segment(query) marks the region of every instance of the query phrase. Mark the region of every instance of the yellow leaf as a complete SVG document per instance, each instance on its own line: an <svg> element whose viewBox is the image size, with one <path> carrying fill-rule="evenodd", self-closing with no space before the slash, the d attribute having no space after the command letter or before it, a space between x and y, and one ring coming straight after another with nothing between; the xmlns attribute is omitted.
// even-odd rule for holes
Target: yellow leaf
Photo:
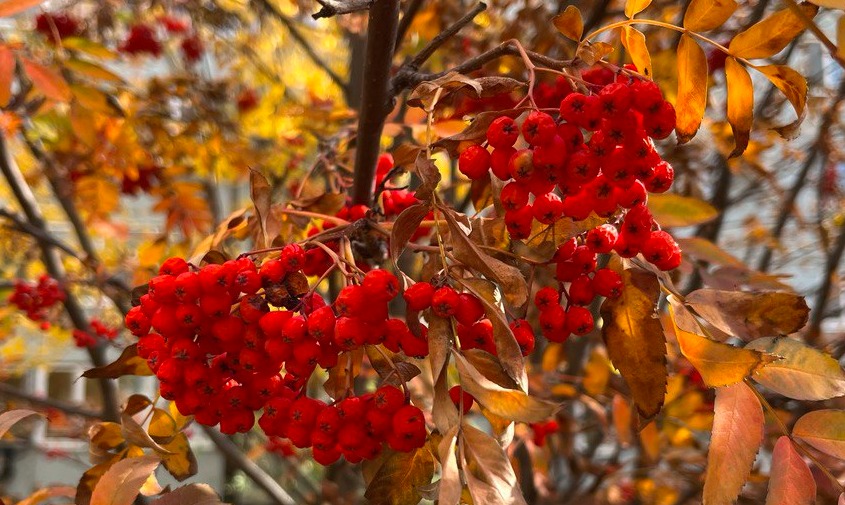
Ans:
<svg viewBox="0 0 845 505"><path fill-rule="evenodd" d="M569 5L562 13L553 18L553 23L560 33L566 37L574 41L580 41L583 33L584 26L582 16L579 9L573 5Z"/></svg>
<svg viewBox="0 0 845 505"><path fill-rule="evenodd" d="M824 400L845 395L845 374L836 359L818 350L791 338L763 338L752 341L746 348L770 353L783 358L758 370L752 377L755 381L772 390L787 397L799 400Z"/></svg>
<svg viewBox="0 0 845 505"><path fill-rule="evenodd" d="M727 57L725 65L727 88L727 118L733 131L735 146L729 157L738 156L744 152L748 144L753 118L753 84L750 76L745 68L734 57Z"/></svg>
<svg viewBox="0 0 845 505"><path fill-rule="evenodd" d="M170 454L161 454L162 464L173 477L178 481L182 481L196 474L197 470L197 461L184 432L179 432L170 442L161 445Z"/></svg>
<svg viewBox="0 0 845 505"><path fill-rule="evenodd" d="M117 53L96 42L80 37L69 37L62 40L62 44L66 49L78 51L96 57L106 59L113 59L117 57Z"/></svg>
<svg viewBox="0 0 845 505"><path fill-rule="evenodd" d="M660 433L655 421L651 421L638 433L642 448L649 461L655 462L659 459L660 453Z"/></svg>
<svg viewBox="0 0 845 505"><path fill-rule="evenodd" d="M548 419L557 409L557 405L532 397L520 390L507 389L500 386L482 376L475 367L470 364L460 352L454 352L453 356L461 379L461 387L489 411L499 416L516 421L530 423L542 421Z"/></svg>
<svg viewBox="0 0 845 505"><path fill-rule="evenodd" d="M620 443L624 446L629 446L632 442L633 438L632 421L632 409L629 401L620 394L616 394L613 398L612 403L612 410L613 424Z"/></svg>
<svg viewBox="0 0 845 505"><path fill-rule="evenodd" d="M610 362L607 357L604 351L597 348L592 351L585 367L584 373L583 386L589 395L596 396L603 394L605 390L611 374Z"/></svg>
<svg viewBox="0 0 845 505"><path fill-rule="evenodd" d="M79 73L96 80L100 80L114 82L120 82L124 81L121 77L104 68L99 65L83 60L71 58L63 63L65 67Z"/></svg>
<svg viewBox="0 0 845 505"><path fill-rule="evenodd" d="M66 102L70 100L72 96L71 90L67 83L60 73L55 70L34 62L23 57L22 64L25 72L34 85L43 95L49 99L61 102Z"/></svg>
<svg viewBox="0 0 845 505"><path fill-rule="evenodd" d="M88 110L93 111L112 116L119 115L119 111L114 107L110 103L107 95L101 91L93 87L80 84L72 84L71 89L74 97L82 107Z"/></svg>
<svg viewBox="0 0 845 505"><path fill-rule="evenodd" d="M683 25L686 29L697 32L709 31L717 28L727 21L739 5L733 0L692 0L689 4L684 16Z"/></svg>
<svg viewBox="0 0 845 505"><path fill-rule="evenodd" d="M804 117L808 89L806 78L798 72L788 66L780 65L753 66L754 68L767 77L784 95L791 103L800 122Z"/></svg>
<svg viewBox="0 0 845 505"><path fill-rule="evenodd" d="M707 100L707 93L708 71L707 58L703 50L695 40L687 34L682 34L677 50L678 78L678 92L675 109L676 113L676 131L679 143L686 143L695 135L699 128L705 111Z"/></svg>
<svg viewBox="0 0 845 505"><path fill-rule="evenodd" d="M792 442L788 436L781 436L776 443L773 451L768 490L765 505L779 505L783 504L796 505L812 505L816 503L817 488L815 479L806 462L794 447Z"/></svg>
<svg viewBox="0 0 845 505"><path fill-rule="evenodd" d="M627 0L624 8L625 14L628 18L632 18L638 13L642 11L647 8L650 4L652 0Z"/></svg>
<svg viewBox="0 0 845 505"><path fill-rule="evenodd" d="M621 296L615 299L606 299L600 308L604 323L602 331L610 359L627 383L639 413L647 421L658 414L664 402L667 381L666 350L665 336L660 323L654 316L660 292L658 280L652 273L636 268L623 268L615 255L610 265L623 276L624 288Z"/></svg>
<svg viewBox="0 0 845 505"><path fill-rule="evenodd" d="M14 76L15 62L15 57L11 50L6 45L0 45L0 106L6 106L11 98L11 87Z"/></svg>
<svg viewBox="0 0 845 505"><path fill-rule="evenodd" d="M845 410L824 409L810 412L798 419L793 428L792 434L820 451L840 459L845 459Z"/></svg>
<svg viewBox="0 0 845 505"><path fill-rule="evenodd" d="M728 505L734 502L751 471L759 447L763 438L764 418L761 404L756 395L746 383L742 382L733 385L716 389L715 411L703 493L703 502L714 505Z"/></svg>
<svg viewBox="0 0 845 505"><path fill-rule="evenodd" d="M589 66L594 64L613 52L613 46L605 42L600 41L593 43L587 42L579 46L576 56L577 58L583 61Z"/></svg>
<svg viewBox="0 0 845 505"><path fill-rule="evenodd" d="M707 202L693 197L686 197L672 193L650 194L647 204L656 221L665 227L679 227L696 225L710 221L718 216L718 211Z"/></svg>
<svg viewBox="0 0 845 505"><path fill-rule="evenodd" d="M778 11L733 37L729 45L730 54L735 57L748 59L767 58L772 56L784 49L788 44L806 28L805 22L789 8ZM812 19L818 11L818 6L804 3L798 6L808 18Z"/></svg>
<svg viewBox="0 0 845 505"><path fill-rule="evenodd" d="M681 304L673 303L670 307L674 330L681 352L700 373L705 383L711 387L725 386L739 382L743 380L759 367L776 359L757 351L753 351L710 340L706 337L682 330L675 322L675 313L679 311L687 311Z"/></svg>
<svg viewBox="0 0 845 505"><path fill-rule="evenodd" d="M9 430L15 424L25 418L34 415L39 415L37 412L24 409L17 409L4 412L0 415L0 438L2 438Z"/></svg>
<svg viewBox="0 0 845 505"><path fill-rule="evenodd" d="M647 47L646 40L644 34L638 30L630 26L623 26L623 30L621 39L624 46L630 55L632 61L637 68L638 72L650 79L653 75L651 57Z"/></svg>

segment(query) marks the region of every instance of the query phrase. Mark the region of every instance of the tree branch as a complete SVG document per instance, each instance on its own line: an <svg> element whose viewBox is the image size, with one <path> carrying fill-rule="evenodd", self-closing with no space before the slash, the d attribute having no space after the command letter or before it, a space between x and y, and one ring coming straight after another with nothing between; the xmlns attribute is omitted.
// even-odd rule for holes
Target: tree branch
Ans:
<svg viewBox="0 0 845 505"><path fill-rule="evenodd" d="M473 20L477 15L486 10L487 5L483 1L453 24L441 32L428 43L405 67L414 70L418 70L434 53L439 48L450 38L456 34Z"/></svg>
<svg viewBox="0 0 845 505"><path fill-rule="evenodd" d="M332 0L316 0L322 7L318 12L313 14L312 18L317 19L352 13L370 9L377 0L348 0L344 2L340 2Z"/></svg>
<svg viewBox="0 0 845 505"><path fill-rule="evenodd" d="M315 65L325 72L336 85L344 91L346 90L347 84L337 73L333 71L323 59L317 53L304 36L289 18L277 9L272 3L267 0L254 0L252 1L283 24L293 38Z"/></svg>
<svg viewBox="0 0 845 505"><path fill-rule="evenodd" d="M821 287L818 293L809 328L807 338L809 342L813 342L817 340L821 332L821 326L825 316L825 308L829 300L837 270L840 262L845 251L845 222L839 226L839 234L833 249L829 253L826 261L825 276Z"/></svg>
<svg viewBox="0 0 845 505"><path fill-rule="evenodd" d="M242 471L254 482L267 493L274 503L281 505L296 505L296 501L270 476L265 472L254 462L246 457L244 453L227 437L214 428L206 426L202 426L205 433L215 444L220 451L224 454L228 461Z"/></svg>
<svg viewBox="0 0 845 505"><path fill-rule="evenodd" d="M98 420L103 418L102 413L97 412L72 404L44 397L39 397L22 391L14 386L4 383L0 383L0 395L4 395L25 401L35 407L56 409L69 414L88 418Z"/></svg>
<svg viewBox="0 0 845 505"><path fill-rule="evenodd" d="M390 89L390 74L394 52L400 9L400 0L379 0L371 6L369 17L363 88L357 136L353 198L353 203L369 205L372 196L376 164L379 153L380 141L385 119L392 106L393 95Z"/></svg>
<svg viewBox="0 0 845 505"><path fill-rule="evenodd" d="M837 116L838 107L845 98L845 78L840 84L833 102L826 111L820 125L818 137L809 148L810 154L806 159L785 200L781 206L771 233L775 240L779 239L787 223L793 212L795 203L799 194L803 188L810 170L815 164L817 158L821 155L823 164L828 156L828 150L826 146L826 135ZM772 247L766 246L758 263L757 269L762 272L766 272L770 268L773 252Z"/></svg>
<svg viewBox="0 0 845 505"><path fill-rule="evenodd" d="M397 30L396 42L396 46L399 47L404 39L415 17L423 5L425 0L411 0L410 2L404 11Z"/></svg>
<svg viewBox="0 0 845 505"><path fill-rule="evenodd" d="M29 224L47 234L47 227L34 195L12 159L8 151L5 138L0 135L0 170L8 183ZM56 247L52 243L41 238L36 237L40 246L45 267L50 276L60 281L65 280L65 271ZM104 419L114 421L119 420L119 408L115 383L108 379L100 379L99 382L105 407ZM90 331L90 326L84 310L74 295L68 292L63 304L75 328L86 332ZM106 365L104 342L96 346L87 348L92 365L98 367Z"/></svg>

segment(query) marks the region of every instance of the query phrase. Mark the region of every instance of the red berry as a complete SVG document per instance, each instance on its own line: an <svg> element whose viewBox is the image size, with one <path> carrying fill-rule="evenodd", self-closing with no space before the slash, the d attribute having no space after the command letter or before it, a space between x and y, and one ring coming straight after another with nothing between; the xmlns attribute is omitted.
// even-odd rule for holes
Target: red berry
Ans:
<svg viewBox="0 0 845 505"><path fill-rule="evenodd" d="M512 147L518 138L519 134L519 130L514 120L507 116L502 116L495 119L488 128L486 135L489 144L496 149Z"/></svg>
<svg viewBox="0 0 845 505"><path fill-rule="evenodd" d="M529 113L522 126L522 134L526 141L533 146L538 146L547 144L551 142L555 136L557 127L553 118L548 114L538 111L533 111Z"/></svg>
<svg viewBox="0 0 845 505"><path fill-rule="evenodd" d="M457 292L452 288L447 286L437 289L434 293L432 299L432 309L435 315L442 317L449 317L454 316L461 301Z"/></svg>
<svg viewBox="0 0 845 505"><path fill-rule="evenodd" d="M569 288L569 300L571 304L584 306L591 303L595 294L593 288L591 279L585 273L573 280Z"/></svg>
<svg viewBox="0 0 845 505"><path fill-rule="evenodd" d="M470 411L474 402L474 397L462 389L458 384L449 389L450 398L457 408L462 409L462 413L465 415Z"/></svg>
<svg viewBox="0 0 845 505"><path fill-rule="evenodd" d="M409 309L415 311L421 311L431 306L433 296L435 291L432 285L427 282L417 282L405 290L403 297Z"/></svg>
<svg viewBox="0 0 845 505"><path fill-rule="evenodd" d="M585 243L594 253L609 253L613 248L618 237L618 230L613 226L608 224L604 224L589 231L586 236Z"/></svg>
<svg viewBox="0 0 845 505"><path fill-rule="evenodd" d="M483 317L484 317L485 313L484 305L482 303L476 296L469 293L461 293L459 296L459 303L455 311L454 317L459 323L470 326Z"/></svg>
<svg viewBox="0 0 845 505"><path fill-rule="evenodd" d="M569 332L578 335L584 335L590 332L593 328L594 321L591 312L584 307L576 306L570 306L567 311L566 320L566 327Z"/></svg>
<svg viewBox="0 0 845 505"><path fill-rule="evenodd" d="M459 156L458 165L459 170L470 179L474 180L479 179L486 175L491 165L491 157L489 152L483 147L479 145L473 145L464 150Z"/></svg>
<svg viewBox="0 0 845 505"><path fill-rule="evenodd" d="M563 216L563 202L557 194L553 193L547 193L537 197L533 204L533 214L536 220L544 224L552 224Z"/></svg>
<svg viewBox="0 0 845 505"><path fill-rule="evenodd" d="M603 268L596 271L592 281L592 285L595 292L599 295L609 298L616 298L621 295L623 287L623 282L621 276L616 272L607 268Z"/></svg>
<svg viewBox="0 0 845 505"><path fill-rule="evenodd" d="M515 182L510 182L503 187L500 196L502 204L506 211L515 211L520 209L528 203L529 194L525 186Z"/></svg>

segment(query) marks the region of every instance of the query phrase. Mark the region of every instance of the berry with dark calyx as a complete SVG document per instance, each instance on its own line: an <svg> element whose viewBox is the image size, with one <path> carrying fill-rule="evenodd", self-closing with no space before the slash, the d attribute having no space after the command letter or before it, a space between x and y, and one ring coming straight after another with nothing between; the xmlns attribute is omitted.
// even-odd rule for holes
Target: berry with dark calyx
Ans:
<svg viewBox="0 0 845 505"><path fill-rule="evenodd" d="M519 129L513 119L507 116L501 116L492 121L486 132L486 137L489 145L497 149L508 148L513 146L519 136Z"/></svg>
<svg viewBox="0 0 845 505"><path fill-rule="evenodd" d="M591 303L595 295L590 277L586 274L582 274L573 280L569 288L569 300L571 304L584 306Z"/></svg>
<svg viewBox="0 0 845 505"><path fill-rule="evenodd" d="M505 224L511 238L517 240L529 238L531 236L533 217L534 219L532 205L527 204L517 210L506 211L505 216Z"/></svg>
<svg viewBox="0 0 845 505"><path fill-rule="evenodd" d="M618 230L613 226L608 224L604 224L590 230L586 235L585 244L589 249L596 253L603 254L609 253L613 248L618 238Z"/></svg>
<svg viewBox="0 0 845 505"><path fill-rule="evenodd" d="M399 294L399 282L395 275L387 270L379 269L368 271L365 275L361 285L365 294L369 297L375 300L387 302Z"/></svg>
<svg viewBox="0 0 845 505"><path fill-rule="evenodd" d="M562 199L556 193L547 193L537 197L532 205L534 218L541 223L546 224L552 224L562 217L564 208Z"/></svg>
<svg viewBox="0 0 845 505"><path fill-rule="evenodd" d="M548 114L538 111L531 111L523 123L522 128L522 134L526 141L533 146L539 146L551 143L556 133L557 126L553 118Z"/></svg>
<svg viewBox="0 0 845 505"><path fill-rule="evenodd" d="M454 317L459 323L470 326L485 316L485 309L483 304L475 295L468 293L459 293L459 303L455 311Z"/></svg>
<svg viewBox="0 0 845 505"><path fill-rule="evenodd" d="M529 193L525 186L515 182L510 182L503 187L500 196L502 204L506 211L516 211L522 208L528 204L529 197Z"/></svg>
<svg viewBox="0 0 845 505"><path fill-rule="evenodd" d="M509 167L509 162L512 156L517 152L513 147L500 147L493 150L491 154L490 163L493 174L500 180L507 180L511 178Z"/></svg>
<svg viewBox="0 0 845 505"><path fill-rule="evenodd" d="M592 314L587 308L579 306L571 306L567 309L566 322L566 327L569 332L576 335L584 335L590 332L593 328L594 322Z"/></svg>
<svg viewBox="0 0 845 505"><path fill-rule="evenodd" d="M450 317L455 315L461 302L459 294L451 287L446 286L440 288L435 291L432 297L432 310L434 314L440 317Z"/></svg>
<svg viewBox="0 0 845 505"><path fill-rule="evenodd" d="M551 287L544 287L539 289L535 295L534 301L535 305L541 311L545 310L551 306L559 304L560 300L560 293L555 289Z"/></svg>
<svg viewBox="0 0 845 505"><path fill-rule="evenodd" d="M651 175L644 183L649 192L656 193L664 193L670 188L674 180L674 169L670 164L664 161L662 161L655 165Z"/></svg>
<svg viewBox="0 0 845 505"><path fill-rule="evenodd" d="M534 173L533 154L533 150L529 149L522 149L515 152L511 157L509 161L509 171L511 176L518 181L524 182L531 178Z"/></svg>
<svg viewBox="0 0 845 505"><path fill-rule="evenodd" d="M567 317L566 312L561 305L556 304L540 311L539 318L539 322L542 333L549 341L556 342L564 342L571 333L567 330L566 321Z"/></svg>

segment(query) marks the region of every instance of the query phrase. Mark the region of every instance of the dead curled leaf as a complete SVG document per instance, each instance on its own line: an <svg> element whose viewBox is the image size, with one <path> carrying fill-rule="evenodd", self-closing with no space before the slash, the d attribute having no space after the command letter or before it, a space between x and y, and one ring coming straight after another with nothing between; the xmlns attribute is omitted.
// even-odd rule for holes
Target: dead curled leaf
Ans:
<svg viewBox="0 0 845 505"><path fill-rule="evenodd" d="M756 293L707 289L700 289L686 296L685 303L706 321L722 331L747 341L767 336L784 335L794 333L803 327L808 320L809 308L803 298L793 293L777 292Z"/></svg>

